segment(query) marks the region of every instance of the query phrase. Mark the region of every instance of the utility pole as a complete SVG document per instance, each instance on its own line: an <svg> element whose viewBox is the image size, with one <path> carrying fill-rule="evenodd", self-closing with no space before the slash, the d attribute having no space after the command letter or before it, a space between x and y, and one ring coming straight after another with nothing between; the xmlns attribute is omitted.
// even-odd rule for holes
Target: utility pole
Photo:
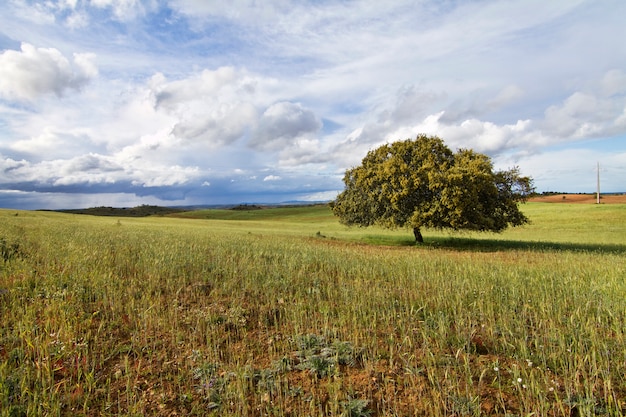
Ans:
<svg viewBox="0 0 626 417"><path fill-rule="evenodd" d="M597 163L597 200L597 204L600 204L600 166L598 161Z"/></svg>

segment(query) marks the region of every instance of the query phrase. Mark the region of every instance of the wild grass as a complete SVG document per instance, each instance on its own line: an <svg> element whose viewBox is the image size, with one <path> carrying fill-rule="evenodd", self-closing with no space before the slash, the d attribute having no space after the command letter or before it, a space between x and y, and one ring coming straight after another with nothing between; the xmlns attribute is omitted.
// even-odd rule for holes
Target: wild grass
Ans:
<svg viewBox="0 0 626 417"><path fill-rule="evenodd" d="M338 224L325 207L287 208L240 213L193 213L202 219L161 218L119 219L40 212L0 211L0 416L43 415L389 416L402 415L447 416L621 416L626 415L626 206L530 204L524 207L533 224L498 235L454 235L433 231L425 232L426 246L414 246L407 230L348 229Z"/></svg>

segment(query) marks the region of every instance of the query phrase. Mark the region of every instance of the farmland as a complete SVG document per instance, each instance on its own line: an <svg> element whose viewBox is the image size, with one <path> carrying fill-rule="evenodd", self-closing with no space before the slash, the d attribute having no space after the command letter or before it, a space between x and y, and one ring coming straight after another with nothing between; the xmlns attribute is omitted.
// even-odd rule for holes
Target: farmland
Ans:
<svg viewBox="0 0 626 417"><path fill-rule="evenodd" d="M626 411L626 207L622 204L563 204L529 203L522 207L533 223L498 234L453 234L443 231L424 230L425 244L416 247L408 230L350 229L340 225L326 206L279 208L245 211L205 210L160 217L133 218L99 217L62 213L0 210L0 416L42 415L273 416L624 416Z"/></svg>

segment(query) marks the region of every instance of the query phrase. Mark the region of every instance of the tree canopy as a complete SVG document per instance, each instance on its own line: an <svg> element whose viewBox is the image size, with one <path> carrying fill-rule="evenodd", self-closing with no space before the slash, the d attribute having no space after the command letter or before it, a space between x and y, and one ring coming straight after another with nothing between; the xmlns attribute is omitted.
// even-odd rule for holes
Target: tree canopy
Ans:
<svg viewBox="0 0 626 417"><path fill-rule="evenodd" d="M435 136L420 135L416 138L385 144L367 154L360 165L346 171L344 178L345 188L331 204L333 212L343 224L363 226L379 225L388 228L411 227L418 242L423 241L420 229L426 228L501 232L509 226L524 225L528 220L519 209L518 203L525 202L533 190L532 178L521 176L517 167L504 171L494 171L490 157L469 149L460 149L455 153L446 146L443 140Z"/></svg>

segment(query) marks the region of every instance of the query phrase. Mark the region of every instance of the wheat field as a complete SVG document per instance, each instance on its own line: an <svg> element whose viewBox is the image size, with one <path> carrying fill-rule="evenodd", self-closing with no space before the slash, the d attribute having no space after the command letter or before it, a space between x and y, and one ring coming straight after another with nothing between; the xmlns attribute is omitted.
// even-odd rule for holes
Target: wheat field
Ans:
<svg viewBox="0 0 626 417"><path fill-rule="evenodd" d="M498 234L456 234L425 230L425 245L415 246L408 230L349 229L340 225L326 206L279 208L250 211L213 210L192 212L174 217L121 218L41 212L0 210L0 416L78 415L93 416L550 416L626 416L626 205L595 205L530 203L522 207L533 223Z"/></svg>

